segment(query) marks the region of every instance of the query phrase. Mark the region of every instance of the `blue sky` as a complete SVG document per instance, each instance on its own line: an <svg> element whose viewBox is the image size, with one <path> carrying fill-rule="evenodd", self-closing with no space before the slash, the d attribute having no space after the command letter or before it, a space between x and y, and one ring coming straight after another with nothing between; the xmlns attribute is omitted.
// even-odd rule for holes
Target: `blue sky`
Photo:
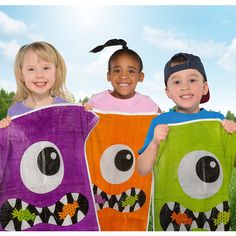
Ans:
<svg viewBox="0 0 236 236"><path fill-rule="evenodd" d="M88 5L54 6L0 5L0 87L10 91L16 89L13 71L13 63L15 55L20 46L38 40L44 40L54 45L62 54L66 62L68 70L67 81L67 86L77 99L83 98L111 87L106 78L108 57L119 47L110 47L97 54L88 53L92 48L112 38L122 38L127 41L129 47L139 53L143 60L144 66L145 80L137 86L137 91L150 96L162 109L166 111L175 104L167 98L164 91L163 74L163 69L166 62L174 54L182 51L192 53L200 56L204 64L208 79L211 96L210 101L202 106L206 108L225 113L229 110L236 114L236 30L235 26L236 18L236 6L213 6L162 5Z"/></svg>

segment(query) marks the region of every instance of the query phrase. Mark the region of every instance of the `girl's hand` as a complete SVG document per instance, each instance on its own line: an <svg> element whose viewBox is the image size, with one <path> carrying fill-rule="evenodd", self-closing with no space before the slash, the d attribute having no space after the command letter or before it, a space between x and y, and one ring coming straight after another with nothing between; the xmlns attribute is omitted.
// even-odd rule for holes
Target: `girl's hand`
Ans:
<svg viewBox="0 0 236 236"><path fill-rule="evenodd" d="M168 125L164 124L160 124L162 125L157 125L155 128L154 133L153 140L156 145L159 146L160 142L165 140L169 132L169 128Z"/></svg>
<svg viewBox="0 0 236 236"><path fill-rule="evenodd" d="M92 110L93 108L90 104L86 103L83 104L83 105L85 109L85 110L89 111L87 110Z"/></svg>
<svg viewBox="0 0 236 236"><path fill-rule="evenodd" d="M8 117L2 119L0 122L0 128L6 128L10 125L11 121L11 117L10 116L6 116Z"/></svg>
<svg viewBox="0 0 236 236"><path fill-rule="evenodd" d="M234 121L230 120L224 119L222 123L223 128L229 133L233 133L236 132L236 123Z"/></svg>

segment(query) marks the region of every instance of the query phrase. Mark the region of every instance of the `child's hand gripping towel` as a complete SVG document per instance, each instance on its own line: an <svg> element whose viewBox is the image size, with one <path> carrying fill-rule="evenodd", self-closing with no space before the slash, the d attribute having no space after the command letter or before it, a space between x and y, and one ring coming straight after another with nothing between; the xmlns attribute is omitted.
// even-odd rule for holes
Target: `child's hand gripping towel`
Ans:
<svg viewBox="0 0 236 236"><path fill-rule="evenodd" d="M234 163L236 150L236 135L226 133L219 120L199 120L186 123L182 123L171 125L167 140L161 144L154 168L154 218L155 230L173 230L177 231L182 230L211 230L209 231L221 230L225 231L230 229L229 188L229 184Z"/></svg>
<svg viewBox="0 0 236 236"><path fill-rule="evenodd" d="M98 119L94 113L85 111L83 107L78 105L68 105L54 105L42 108L18 117L14 118L8 128L0 130L0 229L13 231L34 230L98 230L98 226L92 191L89 179L87 167L84 152L84 143L89 133L94 126Z"/></svg>
<svg viewBox="0 0 236 236"><path fill-rule="evenodd" d="M96 112L99 117L99 121L89 136L86 145L86 151L96 205L101 230L110 231L124 231L137 230L142 231L147 229L151 191L151 185L152 177L151 173L144 177L140 176L135 169L138 153L138 151L143 144L151 119L157 114L115 114L107 113L107 114Z"/></svg>

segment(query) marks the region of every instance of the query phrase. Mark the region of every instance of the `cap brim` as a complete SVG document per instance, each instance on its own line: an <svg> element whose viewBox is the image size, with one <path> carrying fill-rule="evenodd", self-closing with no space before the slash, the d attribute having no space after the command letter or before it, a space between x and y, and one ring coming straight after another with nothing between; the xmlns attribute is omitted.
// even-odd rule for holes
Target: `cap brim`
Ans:
<svg viewBox="0 0 236 236"><path fill-rule="evenodd" d="M202 96L200 103L205 103L209 101L210 97L209 89L207 94Z"/></svg>

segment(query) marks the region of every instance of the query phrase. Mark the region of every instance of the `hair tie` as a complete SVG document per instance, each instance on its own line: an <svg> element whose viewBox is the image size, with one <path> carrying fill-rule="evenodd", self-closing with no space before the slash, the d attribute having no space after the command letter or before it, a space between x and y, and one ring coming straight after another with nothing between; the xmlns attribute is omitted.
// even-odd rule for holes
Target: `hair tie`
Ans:
<svg viewBox="0 0 236 236"><path fill-rule="evenodd" d="M106 47L110 46L114 46L121 45L122 47L122 49L126 50L128 49L127 44L127 42L125 40L121 39L110 39L112 40L108 40L105 44L101 45L98 46L91 50L90 52L96 53L101 51Z"/></svg>

